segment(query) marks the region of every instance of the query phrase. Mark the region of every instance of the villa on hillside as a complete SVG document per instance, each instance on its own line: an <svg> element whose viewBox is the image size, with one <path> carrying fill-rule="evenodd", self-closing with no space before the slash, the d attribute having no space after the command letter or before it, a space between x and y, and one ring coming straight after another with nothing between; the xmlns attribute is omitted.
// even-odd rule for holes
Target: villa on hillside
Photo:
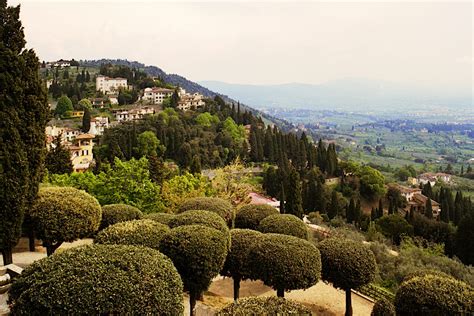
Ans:
<svg viewBox="0 0 474 316"><path fill-rule="evenodd" d="M195 94L187 94L180 97L177 108L181 110L186 111L192 109L197 109L204 106L205 104L204 100L203 99L203 95L202 95L198 93L193 93Z"/></svg>
<svg viewBox="0 0 474 316"><path fill-rule="evenodd" d="M96 90L101 92L105 94L114 93L120 89L127 89L128 87L127 83L127 79L118 77L116 78L110 78L106 76L100 75L96 77Z"/></svg>
<svg viewBox="0 0 474 316"><path fill-rule="evenodd" d="M117 121L119 122L123 122L137 120L143 119L146 116L155 114L156 112L155 108L146 106L142 106L144 107L138 107L127 110L118 110L114 111L114 115Z"/></svg>
<svg viewBox="0 0 474 316"><path fill-rule="evenodd" d="M431 187L435 185L437 181L442 181L446 183L452 182L451 181L452 176L450 174L442 173L434 173L428 172L430 173L424 173L419 176L418 177L418 183L425 184L430 183Z"/></svg>
<svg viewBox="0 0 474 316"><path fill-rule="evenodd" d="M91 134L79 134L75 139L73 144L68 147L71 153L71 160L73 167L74 172L82 172L86 171L90 167L93 160L93 140L95 136Z"/></svg>
<svg viewBox="0 0 474 316"><path fill-rule="evenodd" d="M104 132L109 126L109 118L105 116L103 117L99 116L91 119L91 123L89 132L88 133L96 136L98 135L102 135Z"/></svg>
<svg viewBox="0 0 474 316"><path fill-rule="evenodd" d="M147 101L151 104L156 104L160 105L163 103L164 99L169 97L173 94L173 90L164 88L154 87L152 88L146 88L144 89L144 93L141 99Z"/></svg>
<svg viewBox="0 0 474 316"><path fill-rule="evenodd" d="M407 205L405 209L406 212L412 210L421 214L425 214L426 204L428 197L422 194L422 190L418 188L411 188L399 185L395 185L394 187L399 190L401 195L404 197L407 202ZM431 203L433 212L433 216L434 218L438 217L441 211L440 204L437 202L431 199Z"/></svg>

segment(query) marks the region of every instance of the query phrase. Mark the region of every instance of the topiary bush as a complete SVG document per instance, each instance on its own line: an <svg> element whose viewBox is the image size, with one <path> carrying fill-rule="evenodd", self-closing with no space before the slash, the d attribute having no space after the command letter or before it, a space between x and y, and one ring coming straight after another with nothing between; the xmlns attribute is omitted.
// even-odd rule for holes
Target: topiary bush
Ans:
<svg viewBox="0 0 474 316"><path fill-rule="evenodd" d="M98 230L101 219L101 207L95 198L84 191L69 187L44 187L39 190L37 198L33 205L27 214L27 220L34 233L37 238L42 240L47 250L49 256L64 242L71 242L77 239L86 237Z"/></svg>
<svg viewBox="0 0 474 316"><path fill-rule="evenodd" d="M236 215L235 220L235 228L250 229L257 230L259 225L262 220L268 216L272 215L279 214L279 211L275 208L269 205L264 204L258 205L254 204L250 204L244 206L240 208Z"/></svg>
<svg viewBox="0 0 474 316"><path fill-rule="evenodd" d="M258 242L264 235L258 231L247 229L233 229L230 231L231 239L231 247L225 261L224 266L221 272L221 275L231 277L233 278L234 286L234 300L239 299L240 280L250 279L252 276L252 271L249 265L249 256L250 250L254 243Z"/></svg>
<svg viewBox="0 0 474 316"><path fill-rule="evenodd" d="M143 217L143 213L137 208L129 205L123 204L112 204L108 205L102 206L102 218L100 226L99 230L101 230L111 225L121 222L140 219Z"/></svg>
<svg viewBox="0 0 474 316"><path fill-rule="evenodd" d="M165 234L169 232L170 228L163 224L147 219L137 220L118 223L107 228L99 232L95 238L94 242L100 244L112 244L135 245L145 246L150 248L159 249L160 242Z"/></svg>
<svg viewBox="0 0 474 316"><path fill-rule="evenodd" d="M322 270L322 276L323 280L332 283L334 287L342 289L346 292L346 315L352 315L351 293L351 289L355 289L361 286L369 283L374 280L376 271L376 264L375 257L372 251L361 243L347 239L333 238L329 238L319 243L318 246L321 254Z"/></svg>
<svg viewBox="0 0 474 316"><path fill-rule="evenodd" d="M240 300L237 302L232 303L224 307L224 308L217 312L216 316L236 316L259 315L263 316L286 315L296 315L301 316L308 315L312 315L311 310L303 305L299 303L278 297L249 297Z"/></svg>
<svg viewBox="0 0 474 316"><path fill-rule="evenodd" d="M392 302L386 299L379 299L374 305L373 309L371 313L371 316L395 316L396 314L395 307Z"/></svg>
<svg viewBox="0 0 474 316"><path fill-rule="evenodd" d="M474 289L465 283L454 279L440 276L431 275L427 275L422 277L415 277L407 281L402 283L396 294L395 300L395 304L397 315L472 315L474 312Z"/></svg>
<svg viewBox="0 0 474 316"><path fill-rule="evenodd" d="M442 277L451 278L452 276L448 274L438 270L425 268L421 268L407 273L403 278L402 282L403 282L407 281L415 277L423 277L427 275L433 275Z"/></svg>
<svg viewBox="0 0 474 316"><path fill-rule="evenodd" d="M193 198L187 200L178 207L178 213L182 213L186 211L193 210L205 210L210 211L216 213L224 219L229 228L233 227L235 215L234 208L231 203L225 200L219 198L205 197L199 197Z"/></svg>
<svg viewBox="0 0 474 316"><path fill-rule="evenodd" d="M228 235L227 235L216 229L200 225L178 226L172 229L165 235L160 244L160 251L171 259L180 274L184 284L184 289L190 293L190 310L192 315L194 314L196 299L201 295L203 291L207 290L213 278L218 275L222 268L227 254Z"/></svg>
<svg viewBox="0 0 474 316"><path fill-rule="evenodd" d="M283 297L286 290L305 289L310 287L317 283L321 275L321 260L319 251L312 243L296 237L278 234L265 234L254 243L251 248L248 257L251 274L252 279L260 279L267 285L276 290L279 297Z"/></svg>
<svg viewBox="0 0 474 316"><path fill-rule="evenodd" d="M276 215L271 215L263 219L258 226L258 230L264 233L274 233L292 236L307 240L308 240L308 231L305 223L300 219L294 215L290 214L274 214Z"/></svg>
<svg viewBox="0 0 474 316"><path fill-rule="evenodd" d="M149 214L144 215L145 220L146 219L149 219L163 224L168 225L170 220L175 217L175 214L167 213L151 213Z"/></svg>
<svg viewBox="0 0 474 316"><path fill-rule="evenodd" d="M171 260L159 252L150 248L133 246L117 245L91 245L66 250L55 255L35 262L29 266L15 279L9 292L12 315L182 315L183 311L182 298L183 285L179 275Z"/></svg>
<svg viewBox="0 0 474 316"><path fill-rule="evenodd" d="M190 225L201 225L212 228L216 229L227 235L229 234L229 229L227 226L225 221L217 214L210 211L198 210L191 210L177 215L170 219L168 223L169 227L173 228L181 226Z"/></svg>

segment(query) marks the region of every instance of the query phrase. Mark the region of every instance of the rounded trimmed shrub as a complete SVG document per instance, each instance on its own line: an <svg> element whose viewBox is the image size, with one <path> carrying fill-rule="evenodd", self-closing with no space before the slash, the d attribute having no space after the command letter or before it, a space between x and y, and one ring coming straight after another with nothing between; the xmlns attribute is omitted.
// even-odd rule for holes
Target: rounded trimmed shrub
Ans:
<svg viewBox="0 0 474 316"><path fill-rule="evenodd" d="M160 251L172 260L180 275L183 281L184 289L189 292L191 310L194 310L196 299L200 296L203 291L207 290L213 278L218 275L223 266L227 253L227 248L228 236L220 231L215 229L200 225L191 225L187 226L181 226L171 229L164 237L160 245Z"/></svg>
<svg viewBox="0 0 474 316"><path fill-rule="evenodd" d="M147 219L138 220L122 222L108 227L98 233L94 241L95 243L102 244L112 244L135 245L144 246L156 249L159 249L160 242L165 234L169 232L170 228L163 224Z"/></svg>
<svg viewBox="0 0 474 316"><path fill-rule="evenodd" d="M35 262L24 270L22 274L15 279L9 293L12 315L171 315L182 315L183 311L182 298L182 282L178 273L170 259L156 250L145 247L118 245L92 245L65 250L55 255Z"/></svg>
<svg viewBox="0 0 474 316"><path fill-rule="evenodd" d="M395 300L395 304L397 315L471 315L474 311L474 289L465 283L452 278L432 275L427 275L423 277L415 277L401 284L396 294Z"/></svg>
<svg viewBox="0 0 474 316"><path fill-rule="evenodd" d="M178 209L178 213L182 213L191 210L203 210L210 211L216 213L224 219L229 228L232 228L233 226L235 215L234 208L231 203L227 201L220 198L206 197L198 197L196 198L192 198L185 201L180 205Z"/></svg>
<svg viewBox="0 0 474 316"><path fill-rule="evenodd" d="M215 213L210 211L200 210L190 210L175 216L169 220L169 227L172 228L188 225L201 225L219 230L220 231L227 235L229 234L229 229L226 224L226 223L219 215Z"/></svg>
<svg viewBox="0 0 474 316"><path fill-rule="evenodd" d="M240 282L242 280L248 279L252 277L252 271L249 266L249 255L252 245L260 240L264 235L258 231L247 229L233 229L230 231L231 241L231 246L225 261L224 266L221 272L221 275L231 277L233 278L234 286L234 300L237 300L239 296Z"/></svg>
<svg viewBox="0 0 474 316"><path fill-rule="evenodd" d="M145 220L146 219L149 219L163 224L168 225L170 220L174 218L175 216L175 214L167 213L163 213L159 212L161 213L152 213L144 215Z"/></svg>
<svg viewBox="0 0 474 316"><path fill-rule="evenodd" d="M408 281L409 280L415 277L423 277L427 275L433 275L442 277L451 278L452 276L445 273L441 271L432 269L426 269L420 268L405 275L402 282Z"/></svg>
<svg viewBox="0 0 474 316"><path fill-rule="evenodd" d="M308 230L305 223L300 219L294 215L290 214L274 214L276 215L271 215L263 219L258 226L258 230L264 233L273 233L287 235L297 237L303 239L308 240Z"/></svg>
<svg viewBox="0 0 474 316"><path fill-rule="evenodd" d="M100 205L95 198L84 191L69 187L44 187L39 190L37 198L27 215L29 224L37 238L42 240L47 250L49 256L64 242L71 242L77 239L86 237L96 232L99 227L102 213Z"/></svg>
<svg viewBox="0 0 474 316"><path fill-rule="evenodd" d="M232 303L224 307L224 308L217 312L216 316L236 316L259 315L265 316L284 315L296 315L301 316L308 315L312 315L311 310L305 306L299 303L279 297L249 297L240 300L236 303Z"/></svg>
<svg viewBox="0 0 474 316"><path fill-rule="evenodd" d="M263 204L250 204L244 206L239 209L236 215L235 220L235 228L250 229L257 230L259 225L262 220L268 216L272 215L279 214L279 211L275 208L269 205Z"/></svg>
<svg viewBox="0 0 474 316"><path fill-rule="evenodd" d="M375 257L372 251L360 242L357 242L349 239L329 238L319 243L318 246L321 254L322 270L322 276L323 280L332 283L334 287L344 290L346 293L346 314L352 314L351 293L351 289L355 289L371 282L375 279L376 267Z"/></svg>
<svg viewBox="0 0 474 316"><path fill-rule="evenodd" d="M137 208L129 205L123 204L111 204L109 205L102 206L102 218L100 226L100 230L117 223L127 221L140 219L143 217L143 213Z"/></svg>
<svg viewBox="0 0 474 316"><path fill-rule="evenodd" d="M373 309L371 313L371 316L395 316L396 314L395 307L392 302L386 299L382 298L375 303Z"/></svg>
<svg viewBox="0 0 474 316"><path fill-rule="evenodd" d="M248 256L252 279L259 279L277 291L278 296L283 296L285 290L305 289L311 287L319 281L321 274L321 260L319 251L312 243L297 237L278 234L264 234L251 248Z"/></svg>

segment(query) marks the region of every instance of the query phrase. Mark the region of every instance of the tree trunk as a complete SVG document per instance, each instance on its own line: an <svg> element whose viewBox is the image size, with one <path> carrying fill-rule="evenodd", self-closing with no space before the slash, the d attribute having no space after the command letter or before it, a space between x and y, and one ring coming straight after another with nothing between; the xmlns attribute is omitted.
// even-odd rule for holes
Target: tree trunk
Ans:
<svg viewBox="0 0 474 316"><path fill-rule="evenodd" d="M52 255L55 251L62 243L63 242L58 242L55 244L47 243L43 243L43 246L46 247L48 257Z"/></svg>
<svg viewBox="0 0 474 316"><path fill-rule="evenodd" d="M4 248L2 251L3 261L3 265L13 264L12 255L12 248L10 247L8 248Z"/></svg>
<svg viewBox="0 0 474 316"><path fill-rule="evenodd" d="M198 296L193 293L190 293L190 316L195 316L196 314L196 309L195 311L196 305L196 297Z"/></svg>
<svg viewBox="0 0 474 316"><path fill-rule="evenodd" d="M277 290L277 296L280 297L284 298L284 289L280 289L282 288L278 289Z"/></svg>
<svg viewBox="0 0 474 316"><path fill-rule="evenodd" d="M33 234L29 234L28 239L29 237L29 251L31 252L35 252L35 238Z"/></svg>
<svg viewBox="0 0 474 316"><path fill-rule="evenodd" d="M234 300L236 303L239 298L240 283L241 279L238 277L237 277L233 279L234 298Z"/></svg>
<svg viewBox="0 0 474 316"><path fill-rule="evenodd" d="M346 292L346 309L345 316L352 316L353 312L352 310L351 293L351 289L347 289Z"/></svg>

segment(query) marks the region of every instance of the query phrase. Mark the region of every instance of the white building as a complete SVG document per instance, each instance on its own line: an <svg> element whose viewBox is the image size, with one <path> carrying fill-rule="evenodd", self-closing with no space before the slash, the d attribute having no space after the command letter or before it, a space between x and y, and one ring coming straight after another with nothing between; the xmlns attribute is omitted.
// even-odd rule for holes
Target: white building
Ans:
<svg viewBox="0 0 474 316"><path fill-rule="evenodd" d="M127 79L118 77L116 78L110 78L102 75L98 75L96 79L96 90L99 91L103 92L104 94L113 93L117 91L121 88L126 89L128 88L127 81Z"/></svg>
<svg viewBox="0 0 474 316"><path fill-rule="evenodd" d="M198 93L193 93L195 94L184 94L180 96L180 100L177 107L179 109L185 111L192 109L196 109L201 107L205 105L205 103L203 99L203 95L202 95Z"/></svg>
<svg viewBox="0 0 474 316"><path fill-rule="evenodd" d="M142 98L142 99L147 101L152 104L162 104L164 100L164 99L169 97L173 94L173 90L164 88L152 87L154 88L145 88L144 90L144 94Z"/></svg>
<svg viewBox="0 0 474 316"><path fill-rule="evenodd" d="M90 129L88 133L97 136L97 135L101 135L104 133L105 129L109 127L109 118L107 117L103 117L99 116L91 119L91 124Z"/></svg>
<svg viewBox="0 0 474 316"><path fill-rule="evenodd" d="M142 119L146 116L149 115L155 114L155 109L150 107L144 106L146 107L139 107L128 110L120 110L115 112L114 114L117 121L120 122L130 121Z"/></svg>

